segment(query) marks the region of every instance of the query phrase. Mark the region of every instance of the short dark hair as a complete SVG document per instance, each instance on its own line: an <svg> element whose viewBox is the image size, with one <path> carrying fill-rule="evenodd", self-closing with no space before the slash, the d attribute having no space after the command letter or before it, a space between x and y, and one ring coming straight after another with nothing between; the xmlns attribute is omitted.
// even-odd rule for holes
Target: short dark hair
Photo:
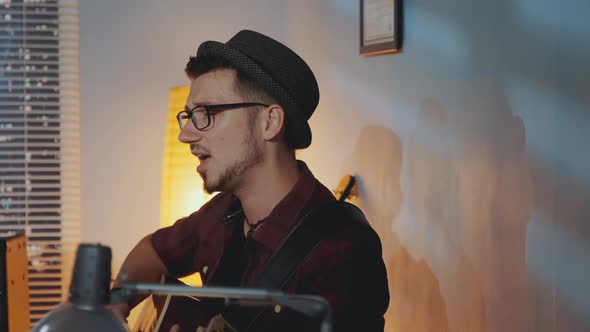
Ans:
<svg viewBox="0 0 590 332"><path fill-rule="evenodd" d="M202 54L202 55L190 57L185 69L186 74L191 78L195 78L211 71L219 69L231 69L236 71L236 79L234 83L234 89L248 101L253 102L262 102L266 104L276 104L277 102L264 88L243 71L238 69L224 58L218 55L210 54ZM285 130L284 135L286 143L289 149L294 149L292 143L288 140L287 127L285 122ZM254 117L250 117L251 122ZM250 115L255 115L255 112Z"/></svg>

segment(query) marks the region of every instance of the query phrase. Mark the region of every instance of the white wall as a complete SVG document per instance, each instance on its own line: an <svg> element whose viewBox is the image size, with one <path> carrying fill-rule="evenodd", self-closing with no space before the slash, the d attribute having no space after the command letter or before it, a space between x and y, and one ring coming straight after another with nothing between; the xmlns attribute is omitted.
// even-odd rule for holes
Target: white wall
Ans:
<svg viewBox="0 0 590 332"><path fill-rule="evenodd" d="M572 0L559 3L547 0L513 1L405 1L405 50L400 54L365 58L358 55L359 1L293 0L288 5L288 43L306 55L318 77L321 89L321 103L311 122L315 134L312 148L301 153L319 178L332 187L348 171L361 177L361 206L382 238L392 297L386 323L388 331L580 331L590 330L590 287L586 281L590 276L590 209L590 155L588 151L590 116L590 45L585 38L590 34L590 23L582 13L590 10L589 3Z"/></svg>

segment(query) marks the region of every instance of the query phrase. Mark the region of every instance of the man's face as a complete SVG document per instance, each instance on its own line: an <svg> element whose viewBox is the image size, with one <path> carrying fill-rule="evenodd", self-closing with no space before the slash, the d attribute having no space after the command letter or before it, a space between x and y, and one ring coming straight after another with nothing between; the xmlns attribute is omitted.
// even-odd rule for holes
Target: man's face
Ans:
<svg viewBox="0 0 590 332"><path fill-rule="evenodd" d="M200 131L195 128L192 121L188 121L179 136L179 140L184 143L190 144L191 153L199 158L200 162L197 171L203 179L205 190L209 192L220 191L232 192L238 188L245 178L247 171L261 161L262 155L261 144L256 135L256 122L247 112L255 112L253 108L246 109L235 109L219 112L212 115L210 126ZM240 103L245 99L234 90L235 71L228 69L219 69L203 74L192 80L188 99L186 105L190 110L198 105Z"/></svg>

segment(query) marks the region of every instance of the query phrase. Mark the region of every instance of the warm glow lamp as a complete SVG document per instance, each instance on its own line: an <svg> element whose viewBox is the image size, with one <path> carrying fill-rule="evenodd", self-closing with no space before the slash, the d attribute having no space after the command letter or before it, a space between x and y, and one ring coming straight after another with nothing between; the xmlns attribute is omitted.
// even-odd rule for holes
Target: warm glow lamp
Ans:
<svg viewBox="0 0 590 332"><path fill-rule="evenodd" d="M203 182L196 172L196 159L190 152L188 146L178 141L180 131L176 117L177 113L184 109L189 92L189 86L182 86L170 88L169 108L167 118L163 166L160 227L169 226L175 221L195 211L211 198L203 189ZM199 273L187 278L182 278L183 282L193 286L198 286L202 285Z"/></svg>
<svg viewBox="0 0 590 332"><path fill-rule="evenodd" d="M167 118L165 143L163 163L162 189L161 200L161 226L165 227L170 225L175 221L195 211L209 199L209 195L203 190L203 182L196 172L196 161L195 157L191 155L188 146L178 141L178 136L180 131L176 117L177 113L184 109L189 92L189 86L173 87L170 90L169 108Z"/></svg>

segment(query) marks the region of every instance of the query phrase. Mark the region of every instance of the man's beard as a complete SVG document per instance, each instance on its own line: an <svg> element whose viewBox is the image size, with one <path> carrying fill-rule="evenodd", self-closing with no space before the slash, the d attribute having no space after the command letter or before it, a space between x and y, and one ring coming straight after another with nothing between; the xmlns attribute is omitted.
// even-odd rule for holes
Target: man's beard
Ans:
<svg viewBox="0 0 590 332"><path fill-rule="evenodd" d="M248 170L260 162L262 158L262 152L260 148L257 144L252 131L250 131L244 139L243 143L244 149L240 159L235 161L234 163L226 168L219 177L216 183L208 183L206 177L203 178L204 186L205 191L210 194L217 191L228 192L233 190L237 180Z"/></svg>

